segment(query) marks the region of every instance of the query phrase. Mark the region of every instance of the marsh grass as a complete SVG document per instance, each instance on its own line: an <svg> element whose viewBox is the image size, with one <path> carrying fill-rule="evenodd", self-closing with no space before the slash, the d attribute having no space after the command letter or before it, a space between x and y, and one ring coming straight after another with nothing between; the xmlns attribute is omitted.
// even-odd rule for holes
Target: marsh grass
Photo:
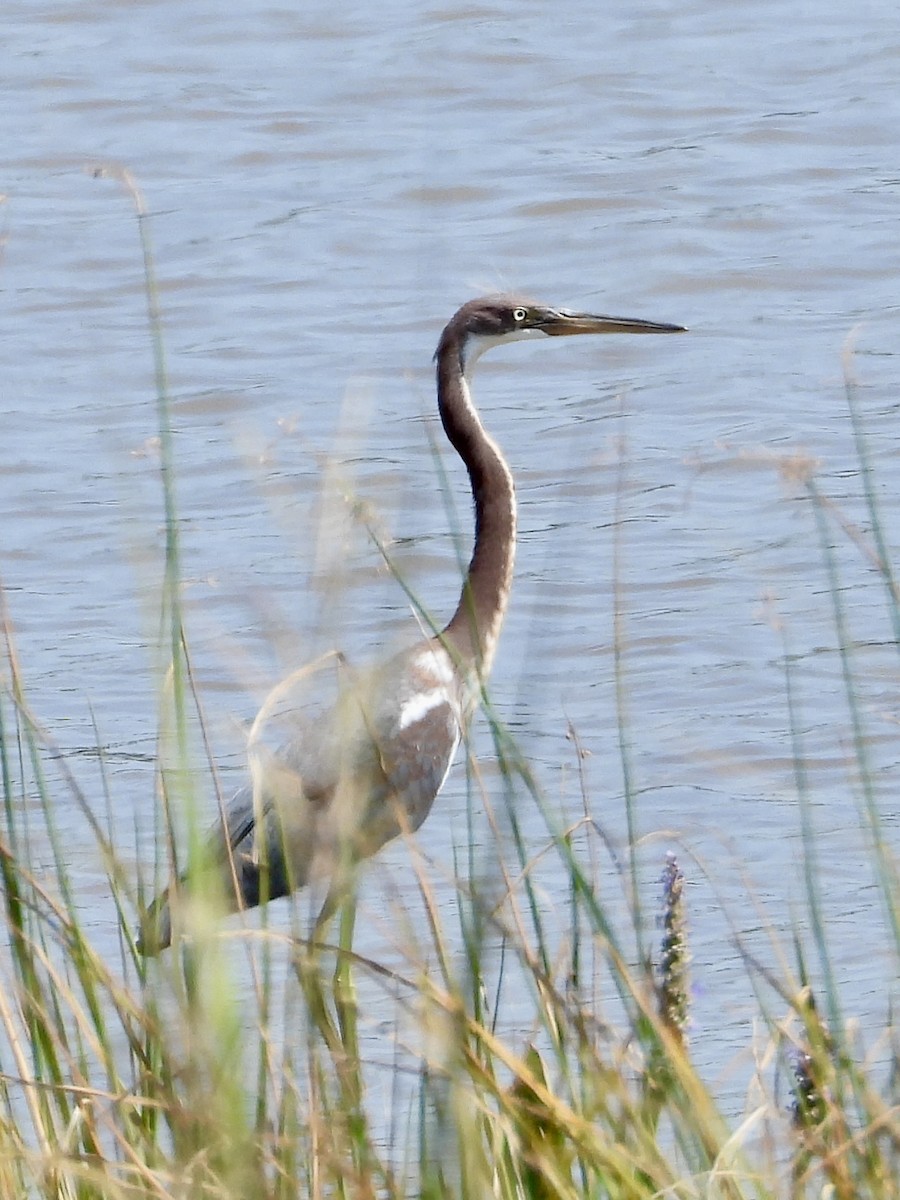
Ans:
<svg viewBox="0 0 900 1200"><path fill-rule="evenodd" d="M412 897L390 899L396 938L391 962L373 961L355 950L357 902L351 895L321 942L309 942L299 899L289 928L221 920L216 894L193 899L187 919L191 935L157 961L142 960L132 937L136 916L161 878L201 860L203 836L189 734L204 725L192 675L181 604L178 521L163 348L145 210L131 179L120 175L139 215L156 367L166 541L160 604L160 858L153 878L138 876L113 835L111 791L94 808L29 705L10 614L4 610L0 750L5 821L0 848L6 940L0 961L0 1195L91 1198L417 1197L581 1198L828 1196L880 1200L900 1196L900 1134L897 1105L900 1035L889 1011L875 1062L856 1034L831 959L791 655L785 641L784 668L803 841L810 944L798 932L777 976L734 937L758 1011L757 1073L745 1112L727 1113L696 1071L690 1050L711 1032L690 1025L690 913L685 876L674 855L661 860L658 894L645 894L638 873L635 835L619 870L624 906L600 901L606 849L589 817L593 801L582 778L584 821L565 827L539 790L524 754L485 703L498 769L489 777L472 754L467 761L471 811L483 805L500 848L494 872L482 876L472 848L455 864L453 917L437 898L433 871L409 839ZM869 510L869 534L854 528L822 493L812 465L786 459L778 465L806 495L822 553L854 736L861 822L866 829L899 975L897 867L883 834L867 760L867 739L834 544L848 537L878 568L893 622L899 600L885 547L862 427L848 373L848 397ZM102 955L84 926L69 858L54 818L62 799L78 805L96 840L120 923ZM544 815L547 851L557 858L567 928L549 920L519 815L529 805ZM619 612L616 659L623 771L631 797L626 656ZM381 995L394 1024L372 1036L371 995ZM594 1001L598 974L613 1001L600 1009ZM34 864L34 839L50 847L50 863ZM503 1008L515 987L517 1018L511 1029Z"/></svg>

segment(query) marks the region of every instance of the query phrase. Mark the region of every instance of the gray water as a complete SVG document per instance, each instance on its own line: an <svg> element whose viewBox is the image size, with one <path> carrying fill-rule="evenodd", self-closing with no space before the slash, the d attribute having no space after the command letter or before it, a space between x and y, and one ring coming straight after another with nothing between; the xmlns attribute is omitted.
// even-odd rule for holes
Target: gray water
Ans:
<svg viewBox="0 0 900 1200"><path fill-rule="evenodd" d="M612 647L616 594L622 607L631 760L649 889L667 847L678 849L689 878L698 1052L712 1075L728 1070L749 1044L752 1003L729 921L771 958L764 929L784 933L803 918L802 848L782 656L790 651L835 964L848 1009L874 1037L894 987L881 906L858 816L860 793L826 571L811 509L785 463L814 459L818 485L850 523L869 525L843 381L842 351L853 332L853 368L887 545L898 543L897 334L900 14L886 4L780 3L562 4L280 6L159 2L38 6L8 0L0 114L3 206L0 568L31 703L92 796L101 796L94 719L106 752L116 820L137 862L152 864L161 508L152 357L137 226L116 172L126 167L145 193L165 318L191 649L226 787L242 777L241 729L278 676L335 644L361 659L416 636L404 594L339 496L363 497L417 595L439 616L453 609L459 565L428 441L436 432L430 359L442 322L471 294L515 288L548 302L688 324L689 336L515 346L484 360L475 392L519 482L521 537L513 602L492 682L492 698L563 815L583 809L570 723L582 741L590 812L620 847L626 830ZM897 846L897 653L878 572L834 523L870 767L887 837ZM114 918L94 844L62 787L58 816L97 944L114 947ZM419 839L440 882L465 831L466 773L457 767ZM408 849L396 845L367 874L368 904L409 877ZM460 471L446 452L461 533L469 518ZM523 805L522 818L536 848L547 837L539 815ZM545 879L547 912L567 919L551 877ZM477 748L490 762L492 743L482 722ZM483 868L496 853L484 826Z"/></svg>

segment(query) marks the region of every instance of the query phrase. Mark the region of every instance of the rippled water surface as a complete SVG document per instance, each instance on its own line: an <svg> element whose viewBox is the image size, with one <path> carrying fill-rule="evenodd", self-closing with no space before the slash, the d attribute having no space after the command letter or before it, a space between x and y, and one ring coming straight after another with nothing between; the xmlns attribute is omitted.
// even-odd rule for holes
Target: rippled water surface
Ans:
<svg viewBox="0 0 900 1200"><path fill-rule="evenodd" d="M164 315L192 652L225 783L240 778L242 722L281 673L336 643L360 658L415 635L404 595L345 501L361 496L415 590L437 615L453 609L459 566L429 440L437 436L430 359L442 322L471 294L515 287L548 302L686 323L690 336L528 344L495 352L478 370L477 398L519 481L521 540L513 602L492 683L492 698L552 797L573 820L583 809L572 727L584 748L585 789L591 814L620 845L626 824L612 644L619 605L630 766L646 853L648 901L665 847L677 846L690 881L699 1054L718 1072L747 1044L751 1001L729 928L787 930L804 909L797 790L784 669L788 651L837 972L865 1026L882 1021L892 984L881 905L860 823L861 792L823 544L802 484L810 469L825 497L870 772L887 839L898 840L898 653L881 577L866 552L870 524L843 376L842 352L853 334L856 399L888 549L900 540L897 414L900 16L883 3L795 5L709 2L549 6L541 4L215 5L198 0L44 6L7 0L2 105L2 399L0 403L0 569L31 701L90 793L99 795L96 720L124 842L152 824L161 502L152 354L136 220L116 172L127 168L146 195ZM85 889L85 918L101 941L115 935L98 855L75 807L57 813ZM465 827L466 772L456 769L420 838L442 879ZM393 846L367 874L367 905L377 910L381 881L407 877L408 850ZM447 451L457 530L468 532L462 476ZM522 809L536 848L546 835L539 815ZM489 761L493 745L482 722L478 746ZM153 862L147 832L135 854ZM484 828L484 871L495 851Z"/></svg>

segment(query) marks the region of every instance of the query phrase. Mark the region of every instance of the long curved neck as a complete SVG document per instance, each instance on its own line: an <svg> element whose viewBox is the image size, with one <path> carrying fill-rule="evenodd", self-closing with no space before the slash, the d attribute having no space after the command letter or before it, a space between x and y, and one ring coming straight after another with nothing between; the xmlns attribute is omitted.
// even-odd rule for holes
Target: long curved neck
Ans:
<svg viewBox="0 0 900 1200"><path fill-rule="evenodd" d="M476 671L483 681L489 673L508 602L514 563L516 535L516 508L513 479L500 450L485 431L472 402L467 381L464 345L459 340L444 338L437 352L438 406L445 433L467 468L475 507L475 539L473 553L455 613L441 635L459 657L461 668Z"/></svg>

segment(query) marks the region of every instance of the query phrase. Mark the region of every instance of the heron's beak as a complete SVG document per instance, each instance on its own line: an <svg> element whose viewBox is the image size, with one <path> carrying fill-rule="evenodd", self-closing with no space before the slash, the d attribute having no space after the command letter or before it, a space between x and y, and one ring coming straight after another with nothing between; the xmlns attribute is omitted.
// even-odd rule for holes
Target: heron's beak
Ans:
<svg viewBox="0 0 900 1200"><path fill-rule="evenodd" d="M562 336L580 334L600 334L621 333L644 334L664 334L686 332L686 328L676 324L655 322L643 319L570 312L566 310L546 309L535 323L536 327L549 336Z"/></svg>

